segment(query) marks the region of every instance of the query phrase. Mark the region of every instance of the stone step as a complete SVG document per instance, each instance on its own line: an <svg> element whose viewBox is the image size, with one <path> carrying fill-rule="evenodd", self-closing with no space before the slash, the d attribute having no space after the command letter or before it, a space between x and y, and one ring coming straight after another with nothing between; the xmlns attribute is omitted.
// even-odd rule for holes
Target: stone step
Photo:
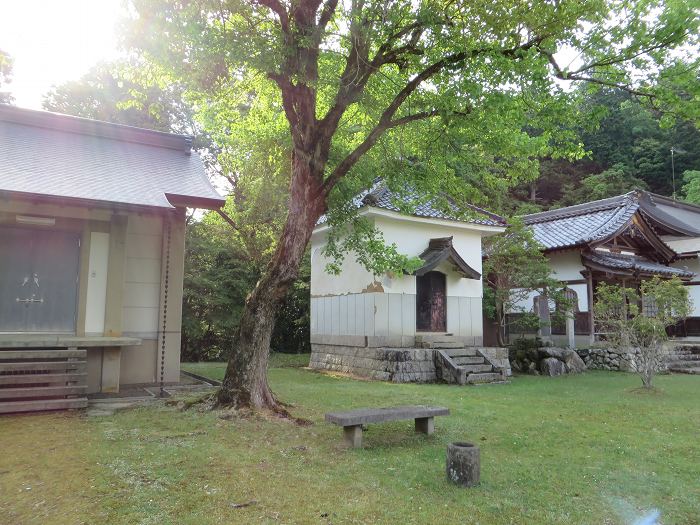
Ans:
<svg viewBox="0 0 700 525"><path fill-rule="evenodd" d="M486 383L495 382L499 382L503 380L502 374L498 373L472 373L467 376L467 383L470 384Z"/></svg>
<svg viewBox="0 0 700 525"><path fill-rule="evenodd" d="M675 352L685 352L689 353L700 354L700 345L694 344L679 344L674 347Z"/></svg>
<svg viewBox="0 0 700 525"><path fill-rule="evenodd" d="M698 367L669 367L669 371L675 373L679 373L696 375L700 375L700 366L696 366Z"/></svg>
<svg viewBox="0 0 700 525"><path fill-rule="evenodd" d="M479 355L476 349L468 347L465 347L457 349L444 349L445 354L454 359L456 357L473 357Z"/></svg>
<svg viewBox="0 0 700 525"><path fill-rule="evenodd" d="M700 367L700 360L688 360L684 361L679 361L673 362L669 364L669 368L691 368Z"/></svg>
<svg viewBox="0 0 700 525"><path fill-rule="evenodd" d="M458 366L461 369L466 370L468 374L491 372L493 371L492 365L488 364L475 364L471 365Z"/></svg>
<svg viewBox="0 0 700 525"><path fill-rule="evenodd" d="M452 361L457 365L468 365L483 364L486 362L482 356L455 356L451 357Z"/></svg>
<svg viewBox="0 0 700 525"><path fill-rule="evenodd" d="M671 355L671 360L692 361L700 361L700 356L693 354L683 354L679 355L677 354L675 355Z"/></svg>
<svg viewBox="0 0 700 525"><path fill-rule="evenodd" d="M448 342L425 342L421 343L422 348L431 349L456 349L464 347L464 343L456 341L450 341Z"/></svg>
<svg viewBox="0 0 700 525"><path fill-rule="evenodd" d="M458 340L452 333L438 334L431 333L429 334L419 334L415 336L415 340L417 344L435 342L458 342Z"/></svg>

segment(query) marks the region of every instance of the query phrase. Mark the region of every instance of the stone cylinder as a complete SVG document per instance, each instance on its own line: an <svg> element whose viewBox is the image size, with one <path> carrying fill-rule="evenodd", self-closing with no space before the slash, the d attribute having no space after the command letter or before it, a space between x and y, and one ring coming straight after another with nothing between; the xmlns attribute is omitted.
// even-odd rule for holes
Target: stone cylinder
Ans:
<svg viewBox="0 0 700 525"><path fill-rule="evenodd" d="M460 442L448 444L447 451L446 472L448 479L455 483L464 487L470 487L478 485L480 480L480 448L472 443Z"/></svg>

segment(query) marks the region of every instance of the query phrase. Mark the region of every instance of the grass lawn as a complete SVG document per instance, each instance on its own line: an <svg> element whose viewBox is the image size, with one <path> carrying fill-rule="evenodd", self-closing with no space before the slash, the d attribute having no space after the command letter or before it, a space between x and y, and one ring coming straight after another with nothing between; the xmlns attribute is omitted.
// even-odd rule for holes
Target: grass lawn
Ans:
<svg viewBox="0 0 700 525"><path fill-rule="evenodd" d="M516 377L511 384L464 387L440 385L398 385L333 377L298 368L272 368L270 383L281 398L296 405L292 412L315 422L305 428L269 417L223 420L215 412L177 411L173 406L157 405L120 412L110 417L87 417L73 413L0 418L0 522L11 524L58 523L159 524L307 523L314 524L366 523L545 524L632 524L636 515L655 507L662 511L662 524L698 524L700 512L700 378L692 376L659 376L657 382L663 393L653 395L630 392L641 383L635 375L599 372L563 378ZM369 425L363 450L344 449L339 428L323 423L323 412L353 407L418 403L448 405L453 415L436 419L436 433L429 437L413 434L412 421ZM447 483L444 473L445 450L449 441L472 440L481 446L482 484L474 489L460 489ZM223 365L209 365L207 373L221 377ZM206 365L195 365L201 374Z"/></svg>

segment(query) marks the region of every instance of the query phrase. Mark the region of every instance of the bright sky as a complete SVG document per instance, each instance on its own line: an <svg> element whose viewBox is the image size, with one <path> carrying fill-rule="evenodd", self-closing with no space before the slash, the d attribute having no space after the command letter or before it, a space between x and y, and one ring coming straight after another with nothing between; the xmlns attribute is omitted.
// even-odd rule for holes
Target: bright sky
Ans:
<svg viewBox="0 0 700 525"><path fill-rule="evenodd" d="M98 62L117 58L120 54L117 45L116 26L124 11L121 0L0 0L0 49L10 54L14 61L12 82L1 89L12 91L18 106L40 110L43 95L54 85L79 78Z"/></svg>

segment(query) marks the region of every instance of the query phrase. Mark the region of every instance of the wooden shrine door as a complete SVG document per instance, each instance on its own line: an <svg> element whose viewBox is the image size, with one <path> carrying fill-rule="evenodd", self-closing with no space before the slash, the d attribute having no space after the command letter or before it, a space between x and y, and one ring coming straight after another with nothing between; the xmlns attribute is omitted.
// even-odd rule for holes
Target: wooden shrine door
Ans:
<svg viewBox="0 0 700 525"><path fill-rule="evenodd" d="M417 331L437 332L446 332L446 278L445 274L436 271L432 271L420 276L416 277L417 290L416 303L416 327Z"/></svg>

